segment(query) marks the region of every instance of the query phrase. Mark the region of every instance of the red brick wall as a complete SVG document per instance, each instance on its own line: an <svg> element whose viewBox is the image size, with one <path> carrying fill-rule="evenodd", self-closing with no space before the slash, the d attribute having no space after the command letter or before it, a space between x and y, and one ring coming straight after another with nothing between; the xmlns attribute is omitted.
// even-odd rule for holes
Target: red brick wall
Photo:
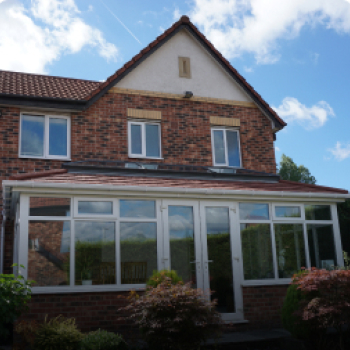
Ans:
<svg viewBox="0 0 350 350"><path fill-rule="evenodd" d="M29 312L24 314L20 319L43 321L48 314L48 318L55 317L61 314L66 317L74 317L79 328L84 331L90 331L100 328L120 332L125 326L125 321L117 319L123 315L116 312L119 308L126 305L125 299L120 297L129 294L125 292L97 292L95 293L75 293L51 295L53 294L33 295L30 304ZM243 287L244 311L244 318L250 322L247 324L243 324L233 328L233 330L240 330L254 328L268 328L281 327L281 309L288 286L281 286Z"/></svg>
<svg viewBox="0 0 350 350"><path fill-rule="evenodd" d="M243 299L244 315L245 319L249 321L249 327L258 328L266 328L281 327L281 310L288 286L289 285L275 285L273 286L243 287Z"/></svg>
<svg viewBox="0 0 350 350"><path fill-rule="evenodd" d="M61 315L65 317L75 317L79 329L85 332L100 328L112 331L118 331L125 326L126 321L121 320L117 320L124 315L116 312L119 308L126 305L125 299L120 296L125 296L129 293L103 292L97 293L73 293L52 295L54 294L33 295L29 307L29 311L21 316L20 320L34 320L43 322L47 314L48 319Z"/></svg>

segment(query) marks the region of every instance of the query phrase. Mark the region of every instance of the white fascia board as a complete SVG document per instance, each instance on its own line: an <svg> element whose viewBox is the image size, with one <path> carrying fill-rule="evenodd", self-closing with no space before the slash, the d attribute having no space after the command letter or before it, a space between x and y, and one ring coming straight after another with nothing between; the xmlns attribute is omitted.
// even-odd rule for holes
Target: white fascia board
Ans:
<svg viewBox="0 0 350 350"><path fill-rule="evenodd" d="M157 187L145 186L121 186L97 184L52 183L37 182L31 181L6 180L2 182L4 186L12 187L13 191L25 192L64 193L62 190L67 190L66 194L101 194L110 195L118 193L136 195L142 193L143 196L172 197L179 197L186 198L190 197L201 198L218 198L222 199L227 198L254 198L262 200L282 198L286 200L294 201L302 199L306 201L315 201L342 202L350 198L350 194L336 194L324 193L302 192L274 191L238 190L228 190L204 188Z"/></svg>

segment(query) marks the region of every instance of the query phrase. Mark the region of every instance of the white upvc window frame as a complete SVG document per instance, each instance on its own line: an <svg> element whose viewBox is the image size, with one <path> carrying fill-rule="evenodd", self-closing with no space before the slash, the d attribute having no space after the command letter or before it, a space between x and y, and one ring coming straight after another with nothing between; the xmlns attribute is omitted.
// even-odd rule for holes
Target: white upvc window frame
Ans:
<svg viewBox="0 0 350 350"><path fill-rule="evenodd" d="M137 158L158 159L162 159L161 134L161 122L151 121L128 120L128 154L129 158ZM154 157L146 156L146 125L158 125L159 147L159 157ZM141 149L142 153L140 154L133 154L132 151L132 147L131 126L133 125L139 125L141 128Z"/></svg>
<svg viewBox="0 0 350 350"><path fill-rule="evenodd" d="M19 158L45 159L62 160L71 160L71 120L70 116L49 114L39 113L30 113L22 112L20 115L19 136L19 140L18 153ZM23 155L21 154L22 126L22 122L23 116L39 116L44 117L44 135L43 156ZM50 137L49 132L49 119L63 119L67 120L67 156L58 156L49 154L49 141Z"/></svg>
<svg viewBox="0 0 350 350"><path fill-rule="evenodd" d="M82 292L116 291L144 290L146 284L121 284L121 266L120 261L121 255L120 246L120 223L125 222L152 222L156 223L157 231L157 269L161 268L161 254L163 243L160 206L161 200L151 197L146 199L141 196L132 199L155 201L156 211L156 218L128 218L120 217L120 205L119 201L125 199L131 199L130 197L120 196L116 197L86 196L79 196L59 194L45 194L34 192L20 195L21 228L18 245L19 251L19 264L24 265L26 269L20 271L24 278L28 279L28 259L29 221L70 221L70 277L69 284L64 286L40 286L32 288L33 294L42 294ZM105 222L113 222L115 226L116 270L117 279L115 284L95 285L75 285L75 224L80 221ZM29 216L30 201L30 197L63 198L69 198L71 207L70 216ZM91 201L113 201L113 215L94 215L78 214L77 210L78 200Z"/></svg>
<svg viewBox="0 0 350 350"><path fill-rule="evenodd" d="M240 143L240 136L239 129L227 127L218 127L212 126L211 129L211 138L212 150L213 166L221 167L238 168L236 169L242 168L242 159ZM227 145L226 135L226 131L236 132L237 134L238 151L239 153L240 165L238 166L230 166L229 163ZM224 138L223 138L225 150L225 163L217 163L215 157L215 150L214 135L214 131L222 131L223 133Z"/></svg>
<svg viewBox="0 0 350 350"><path fill-rule="evenodd" d="M262 223L270 225L270 230L272 249L273 266L275 277L270 279L246 280L244 278L244 264L243 257L242 242L240 242L240 246L242 259L241 266L242 286L278 285L285 285L290 284L292 278L278 278L278 267L276 246L274 224L297 224L302 225L303 229L306 268L311 268L311 260L308 242L307 229L307 224L321 224L332 225L335 253L334 251L338 266L343 266L344 262L342 254L341 238L337 213L337 205L333 203L319 203L315 202L295 203L259 201L240 201L237 203L267 203L269 206L269 220L239 220L239 227L241 223ZM331 214L331 220L305 220L305 205L326 205L330 206ZM275 217L274 210L276 206L301 206L302 218L279 218ZM241 234L239 228L239 237Z"/></svg>

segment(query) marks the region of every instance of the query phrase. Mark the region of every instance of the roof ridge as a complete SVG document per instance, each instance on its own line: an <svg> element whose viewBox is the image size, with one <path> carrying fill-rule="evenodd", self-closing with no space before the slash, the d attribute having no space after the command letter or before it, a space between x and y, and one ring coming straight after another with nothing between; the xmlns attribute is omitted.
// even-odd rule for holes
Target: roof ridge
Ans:
<svg viewBox="0 0 350 350"><path fill-rule="evenodd" d="M27 75L41 77L53 78L58 79L71 80L87 82L102 84L104 82L101 82L93 80L84 79L67 77L51 75L41 74L36 73L20 72L16 71L4 70L0 69L0 74L1 72L8 73L22 75Z"/></svg>

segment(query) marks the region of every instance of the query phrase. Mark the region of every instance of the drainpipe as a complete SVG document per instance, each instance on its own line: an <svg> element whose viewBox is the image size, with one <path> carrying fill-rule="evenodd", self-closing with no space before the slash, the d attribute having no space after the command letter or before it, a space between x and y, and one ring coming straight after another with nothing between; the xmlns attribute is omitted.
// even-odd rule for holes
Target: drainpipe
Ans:
<svg viewBox="0 0 350 350"><path fill-rule="evenodd" d="M3 272L4 264L4 251L5 233L6 215L6 211L4 208L4 206L6 202L6 197L5 186L2 186L3 196L3 201L2 220L1 230L0 245L0 274L4 273Z"/></svg>

